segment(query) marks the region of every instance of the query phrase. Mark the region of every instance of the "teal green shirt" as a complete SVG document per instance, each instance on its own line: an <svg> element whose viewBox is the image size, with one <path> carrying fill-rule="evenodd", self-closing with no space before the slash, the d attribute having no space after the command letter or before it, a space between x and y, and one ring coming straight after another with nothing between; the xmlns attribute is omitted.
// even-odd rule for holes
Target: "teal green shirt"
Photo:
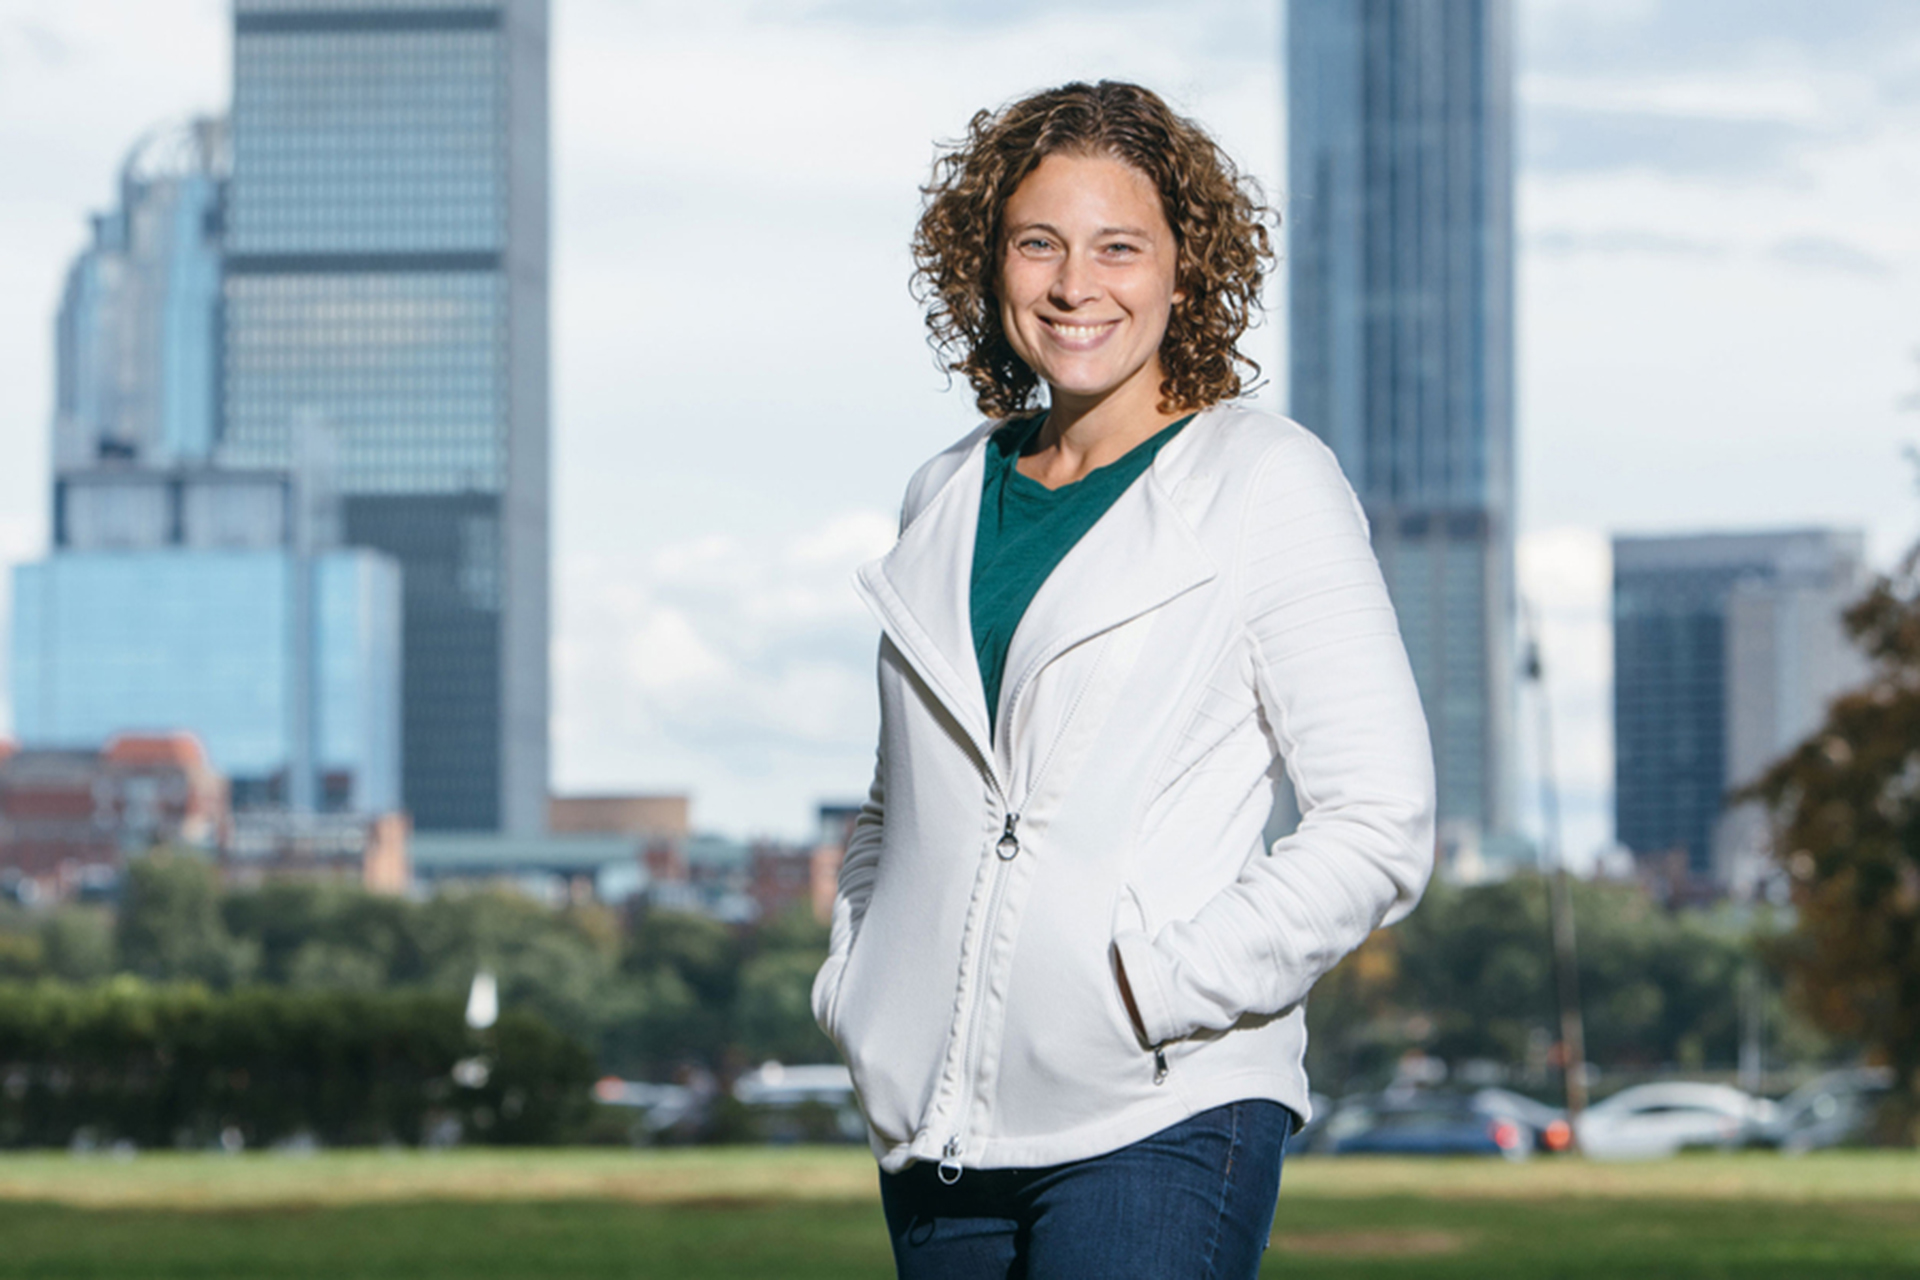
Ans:
<svg viewBox="0 0 1920 1280"><path fill-rule="evenodd" d="M1113 462L1097 468L1075 482L1051 490L1017 471L1015 463L1036 442L1045 414L1008 423L993 434L988 444L970 586L971 626L990 719L995 722L1010 641L1031 600L1057 565L1118 498L1151 464L1158 451L1190 421L1193 415L1175 422Z"/></svg>

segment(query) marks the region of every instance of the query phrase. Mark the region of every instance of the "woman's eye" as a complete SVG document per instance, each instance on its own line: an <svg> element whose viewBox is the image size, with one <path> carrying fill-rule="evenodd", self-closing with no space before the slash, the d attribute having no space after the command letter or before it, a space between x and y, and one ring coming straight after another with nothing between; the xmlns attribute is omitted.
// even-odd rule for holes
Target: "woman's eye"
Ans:
<svg viewBox="0 0 1920 1280"><path fill-rule="evenodd" d="M1053 248L1052 243L1044 238L1028 238L1018 242L1016 246L1021 252L1031 254L1048 252Z"/></svg>

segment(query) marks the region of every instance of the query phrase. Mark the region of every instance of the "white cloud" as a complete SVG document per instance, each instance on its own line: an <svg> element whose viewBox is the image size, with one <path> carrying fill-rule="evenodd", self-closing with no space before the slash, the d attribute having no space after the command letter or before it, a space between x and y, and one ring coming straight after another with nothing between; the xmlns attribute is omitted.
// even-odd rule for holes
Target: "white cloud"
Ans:
<svg viewBox="0 0 1920 1280"><path fill-rule="evenodd" d="M1531 73L1521 76L1515 89L1526 109L1550 107L1605 113L1661 115L1699 119L1817 124L1827 118L1829 103L1815 85L1798 76L1744 74L1641 76L1628 77Z"/></svg>
<svg viewBox="0 0 1920 1280"><path fill-rule="evenodd" d="M1778 242L1768 252L1774 260L1791 266L1872 277L1887 275L1893 268L1877 255L1845 241L1822 235L1805 235L1792 237Z"/></svg>
<svg viewBox="0 0 1920 1280"><path fill-rule="evenodd" d="M609 788L691 789L702 826L737 831L801 830L814 802L861 793L867 782L875 731L872 665L877 629L858 602L850 583L852 568L888 549L895 521L882 513L852 510L782 537L702 535L636 558L591 555L562 562L558 593L554 738L557 788L563 791Z"/></svg>

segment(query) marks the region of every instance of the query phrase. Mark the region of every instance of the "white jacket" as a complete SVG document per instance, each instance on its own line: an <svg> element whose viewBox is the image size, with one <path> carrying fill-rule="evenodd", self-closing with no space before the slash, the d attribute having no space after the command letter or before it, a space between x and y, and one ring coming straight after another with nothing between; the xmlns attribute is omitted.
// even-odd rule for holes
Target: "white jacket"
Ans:
<svg viewBox="0 0 1920 1280"><path fill-rule="evenodd" d="M916 1159L963 1167L1038 1167L1108 1152L1223 1102L1266 1097L1308 1115L1303 1001L1314 981L1376 928L1410 911L1430 874L1434 839L1432 759L1419 700L1359 507L1328 449L1297 424L1262 412L1222 405L1192 420L1062 561L1036 594L1012 638L993 742L969 622L970 575L989 422L923 466L909 485L896 547L858 572L856 584L881 623L879 765L840 872L829 956L813 985L813 1011L849 1063L881 1167L894 1172ZM1262 836L1282 760L1303 810L1297 830L1266 847ZM1116 981L1115 955L1121 956L1148 1038L1134 1032Z"/></svg>

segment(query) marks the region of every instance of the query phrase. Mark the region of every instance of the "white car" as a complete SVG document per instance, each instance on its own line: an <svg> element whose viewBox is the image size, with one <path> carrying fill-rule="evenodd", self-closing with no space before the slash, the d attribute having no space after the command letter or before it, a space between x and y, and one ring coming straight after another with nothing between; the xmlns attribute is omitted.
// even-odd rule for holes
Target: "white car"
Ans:
<svg viewBox="0 0 1920 1280"><path fill-rule="evenodd" d="M1631 1087L1587 1109L1575 1125L1580 1150L1588 1156L1605 1159L1637 1159L1666 1157L1688 1148L1733 1149L1744 1145L1773 1121L1773 1104L1729 1086L1686 1082L1668 1082Z"/></svg>

